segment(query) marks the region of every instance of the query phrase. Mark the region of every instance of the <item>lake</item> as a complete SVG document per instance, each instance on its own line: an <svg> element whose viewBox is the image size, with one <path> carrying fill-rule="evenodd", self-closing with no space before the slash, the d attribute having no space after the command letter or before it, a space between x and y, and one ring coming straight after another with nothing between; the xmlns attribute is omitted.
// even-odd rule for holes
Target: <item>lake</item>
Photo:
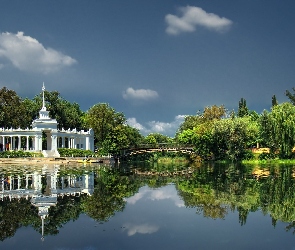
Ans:
<svg viewBox="0 0 295 250"><path fill-rule="evenodd" d="M295 249L295 186L294 182L295 170L294 165L265 165L209 164L185 165L179 164L147 164L107 166L97 164L72 166L66 165L18 166L0 166L0 249L175 249Z"/></svg>

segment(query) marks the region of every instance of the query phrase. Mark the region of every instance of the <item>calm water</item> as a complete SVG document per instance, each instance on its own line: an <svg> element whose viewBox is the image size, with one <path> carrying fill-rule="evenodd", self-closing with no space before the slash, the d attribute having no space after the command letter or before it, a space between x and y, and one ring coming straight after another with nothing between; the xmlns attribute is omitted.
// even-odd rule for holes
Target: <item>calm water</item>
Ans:
<svg viewBox="0 0 295 250"><path fill-rule="evenodd" d="M0 196L0 249L295 249L295 188L294 179L295 167L288 165L254 166L232 165L177 166L173 165L135 166L128 165L119 167L95 166L68 166L46 165L37 167L17 166L0 167Z"/></svg>

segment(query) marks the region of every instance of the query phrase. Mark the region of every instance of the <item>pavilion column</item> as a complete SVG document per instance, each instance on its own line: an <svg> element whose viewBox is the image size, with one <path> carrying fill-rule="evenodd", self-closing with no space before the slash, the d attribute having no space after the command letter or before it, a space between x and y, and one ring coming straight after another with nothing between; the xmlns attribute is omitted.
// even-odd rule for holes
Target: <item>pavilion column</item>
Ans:
<svg viewBox="0 0 295 250"><path fill-rule="evenodd" d="M4 152L6 147L5 142L5 136L2 136L3 150Z"/></svg>
<svg viewBox="0 0 295 250"><path fill-rule="evenodd" d="M85 148L87 150L89 150L89 137L87 135L86 140L86 142L85 145L86 143Z"/></svg>
<svg viewBox="0 0 295 250"><path fill-rule="evenodd" d="M32 140L32 149L35 150L35 137L33 137Z"/></svg>
<svg viewBox="0 0 295 250"><path fill-rule="evenodd" d="M74 137L73 140L73 148L76 149L76 137Z"/></svg>
<svg viewBox="0 0 295 250"><path fill-rule="evenodd" d="M9 150L12 150L13 148L13 139L12 138L14 137L10 136L10 139Z"/></svg>
<svg viewBox="0 0 295 250"><path fill-rule="evenodd" d="M39 150L42 151L42 134L39 134L35 135L35 150Z"/></svg>
<svg viewBox="0 0 295 250"><path fill-rule="evenodd" d="M29 150L29 136L26 136L26 150Z"/></svg>
<svg viewBox="0 0 295 250"><path fill-rule="evenodd" d="M51 150L57 150L57 135L56 134L52 134L51 137Z"/></svg>
<svg viewBox="0 0 295 250"><path fill-rule="evenodd" d="M22 149L21 148L21 136L18 136L18 150Z"/></svg>
<svg viewBox="0 0 295 250"><path fill-rule="evenodd" d="M65 138L66 137L62 136L62 148L65 148Z"/></svg>

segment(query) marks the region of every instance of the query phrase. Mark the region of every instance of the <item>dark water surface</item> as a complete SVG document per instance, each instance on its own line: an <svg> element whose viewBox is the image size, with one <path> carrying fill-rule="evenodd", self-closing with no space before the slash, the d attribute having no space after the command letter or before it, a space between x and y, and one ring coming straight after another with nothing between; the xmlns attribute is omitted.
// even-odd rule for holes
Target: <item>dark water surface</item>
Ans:
<svg viewBox="0 0 295 250"><path fill-rule="evenodd" d="M46 165L37 167L19 166L0 167L0 249L295 249L295 181L295 168L291 165L268 165L264 166L222 165L181 166L171 165L135 166L128 165L116 167L95 165L68 166Z"/></svg>

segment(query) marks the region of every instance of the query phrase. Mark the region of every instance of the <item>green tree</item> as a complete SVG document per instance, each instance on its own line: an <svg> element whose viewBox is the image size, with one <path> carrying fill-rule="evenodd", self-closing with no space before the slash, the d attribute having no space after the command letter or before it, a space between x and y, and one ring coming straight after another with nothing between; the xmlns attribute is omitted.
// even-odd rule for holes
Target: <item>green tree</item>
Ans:
<svg viewBox="0 0 295 250"><path fill-rule="evenodd" d="M157 145L157 141L153 134L150 134L146 136L144 140L145 143L148 144Z"/></svg>
<svg viewBox="0 0 295 250"><path fill-rule="evenodd" d="M83 117L84 119L84 112L80 108L80 107L76 102L72 103L66 100L61 96L59 92L55 91L44 91L45 106L49 112L51 118L56 119L58 123L58 129L71 129L75 128L79 130L88 128L85 123ZM25 101L28 107L32 107L32 111L33 119L37 118L40 110L43 104L42 101L42 92L40 94L34 97L31 103L29 101Z"/></svg>
<svg viewBox="0 0 295 250"><path fill-rule="evenodd" d="M15 91L7 89L8 88L4 87L0 90L0 127L9 128L25 128L27 124L26 122L28 119L26 110L21 98L17 95Z"/></svg>
<svg viewBox="0 0 295 250"><path fill-rule="evenodd" d="M292 150L295 144L295 106L292 104L287 102L274 106L270 114L270 120L271 124L270 129L271 129L270 133L275 142L276 148L280 150L280 158L290 158L292 154Z"/></svg>
<svg viewBox="0 0 295 250"><path fill-rule="evenodd" d="M111 136L111 134L117 126L125 124L126 120L126 119L123 113L116 112L114 108L112 108L109 104L103 103L100 103L96 104L87 111L86 118L86 122L88 127L90 127L94 130L96 142L98 146L102 146L103 142L107 139L109 140Z"/></svg>
<svg viewBox="0 0 295 250"><path fill-rule="evenodd" d="M278 105L278 103L275 95L273 95L272 98L272 107Z"/></svg>
<svg viewBox="0 0 295 250"><path fill-rule="evenodd" d="M249 110L247 106L246 101L244 98L241 98L239 102L238 111L238 117L243 117L249 115Z"/></svg>
<svg viewBox="0 0 295 250"><path fill-rule="evenodd" d="M244 154L249 147L256 145L259 133L259 126L257 122L253 121L248 117L244 117L242 118L238 117L233 119L225 119L215 122L214 125L213 135L215 146L213 147L214 151L214 155L218 158L222 158L226 154L229 159L234 160L239 160L243 159Z"/></svg>
<svg viewBox="0 0 295 250"><path fill-rule="evenodd" d="M260 142L262 147L268 147L273 154L277 148L277 146L275 140L274 135L272 132L272 128L273 124L270 116L270 112L264 110L261 115L259 119L259 134Z"/></svg>
<svg viewBox="0 0 295 250"><path fill-rule="evenodd" d="M158 133L150 133L146 138L146 140L145 138L146 143L151 142L151 139L149 138L153 137L155 139L155 143L159 144L160 143L172 143L173 141L173 139L165 135ZM153 138L152 141L154 141Z"/></svg>
<svg viewBox="0 0 295 250"><path fill-rule="evenodd" d="M294 93L292 93L288 90L286 90L285 94L289 99L292 104L295 105L295 88L293 87L292 89Z"/></svg>

